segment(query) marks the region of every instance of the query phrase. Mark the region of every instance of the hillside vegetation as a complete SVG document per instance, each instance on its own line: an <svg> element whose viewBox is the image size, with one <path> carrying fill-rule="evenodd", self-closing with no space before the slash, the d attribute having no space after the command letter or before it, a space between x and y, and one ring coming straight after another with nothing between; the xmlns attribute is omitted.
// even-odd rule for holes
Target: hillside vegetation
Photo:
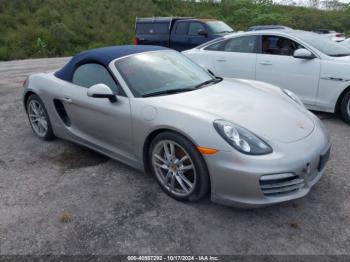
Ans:
<svg viewBox="0 0 350 262"><path fill-rule="evenodd" d="M135 17L152 16L191 16L205 18L215 18L223 20L237 30L244 30L250 26L258 24L283 24L294 28L310 30L316 28L329 28L350 33L350 8L339 11L328 11L299 7L274 5L268 0L257 1L247 0L223 0L221 4L214 4L206 2L196 3L189 1L169 0L54 0L0 0L0 60L6 60L39 57L50 57L71 55L83 50L96 47L131 43L134 33Z"/></svg>

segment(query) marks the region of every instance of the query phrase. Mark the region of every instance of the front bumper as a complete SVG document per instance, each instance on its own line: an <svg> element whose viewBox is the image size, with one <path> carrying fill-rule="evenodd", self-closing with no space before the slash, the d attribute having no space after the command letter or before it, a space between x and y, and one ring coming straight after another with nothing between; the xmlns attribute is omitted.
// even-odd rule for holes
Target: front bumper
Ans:
<svg viewBox="0 0 350 262"><path fill-rule="evenodd" d="M210 174L211 184L211 201L221 204L238 207L249 208L260 207L292 200L304 197L319 180L323 176L331 147L329 136L323 127L319 126L307 137L299 141L287 144L283 144L274 147L275 151L272 154L263 156L248 156L240 154L234 151L228 152L220 152L217 154L206 158ZM320 164L321 158L323 163Z"/></svg>

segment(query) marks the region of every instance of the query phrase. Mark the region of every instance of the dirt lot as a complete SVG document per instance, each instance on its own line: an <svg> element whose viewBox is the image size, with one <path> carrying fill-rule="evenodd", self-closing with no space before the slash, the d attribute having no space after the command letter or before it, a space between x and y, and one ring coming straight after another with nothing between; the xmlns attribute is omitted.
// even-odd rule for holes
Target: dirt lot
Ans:
<svg viewBox="0 0 350 262"><path fill-rule="evenodd" d="M333 154L325 175L308 196L302 199L289 203L256 210L242 210L215 205L208 199L195 204L183 204L172 199L162 192L153 178L106 157L77 145L60 140L49 142L42 142L33 135L25 115L21 99L21 82L28 73L53 70L64 64L67 58L0 62L0 254L156 254L192 253L219 254L350 254L350 127L332 115L319 114L330 131L333 139Z"/></svg>

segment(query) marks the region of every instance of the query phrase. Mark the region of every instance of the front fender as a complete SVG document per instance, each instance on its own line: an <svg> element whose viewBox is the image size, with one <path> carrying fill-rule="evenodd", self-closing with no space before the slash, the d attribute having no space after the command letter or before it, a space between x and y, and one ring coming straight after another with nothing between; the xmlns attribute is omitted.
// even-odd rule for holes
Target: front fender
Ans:
<svg viewBox="0 0 350 262"><path fill-rule="evenodd" d="M135 155L139 160L143 160L143 146L149 135L158 130L170 130L179 133L191 141L194 145L217 149L221 151L229 151L233 149L222 138L215 129L212 122L219 117L195 110L187 108L178 108L175 106L159 107L152 106L156 112L156 113L152 119L146 119L143 113L143 111L150 107L142 103L137 103L131 102L133 123L133 139L135 147Z"/></svg>
<svg viewBox="0 0 350 262"><path fill-rule="evenodd" d="M319 87L317 97L317 105L321 110L334 113L336 110L336 106L339 98L346 88L350 87L350 73L349 75L350 67L350 63L341 63L338 61L324 61L322 64L322 69L320 77Z"/></svg>

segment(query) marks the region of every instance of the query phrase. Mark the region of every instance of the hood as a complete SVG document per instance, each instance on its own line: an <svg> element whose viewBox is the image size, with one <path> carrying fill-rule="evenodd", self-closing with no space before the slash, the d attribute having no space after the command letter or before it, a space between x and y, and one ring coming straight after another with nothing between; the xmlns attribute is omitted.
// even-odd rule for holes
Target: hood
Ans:
<svg viewBox="0 0 350 262"><path fill-rule="evenodd" d="M226 79L220 83L197 90L168 96L155 97L163 105L172 105L176 107L186 108L211 114L216 119L223 119L239 125L251 131L266 140L287 143L299 140L307 136L313 131L315 124L313 119L308 115L307 111L285 95L277 88L265 83L245 80L230 79Z"/></svg>
<svg viewBox="0 0 350 262"><path fill-rule="evenodd" d="M350 63L350 56L343 56L341 57L333 57L331 58L335 61L346 63Z"/></svg>

